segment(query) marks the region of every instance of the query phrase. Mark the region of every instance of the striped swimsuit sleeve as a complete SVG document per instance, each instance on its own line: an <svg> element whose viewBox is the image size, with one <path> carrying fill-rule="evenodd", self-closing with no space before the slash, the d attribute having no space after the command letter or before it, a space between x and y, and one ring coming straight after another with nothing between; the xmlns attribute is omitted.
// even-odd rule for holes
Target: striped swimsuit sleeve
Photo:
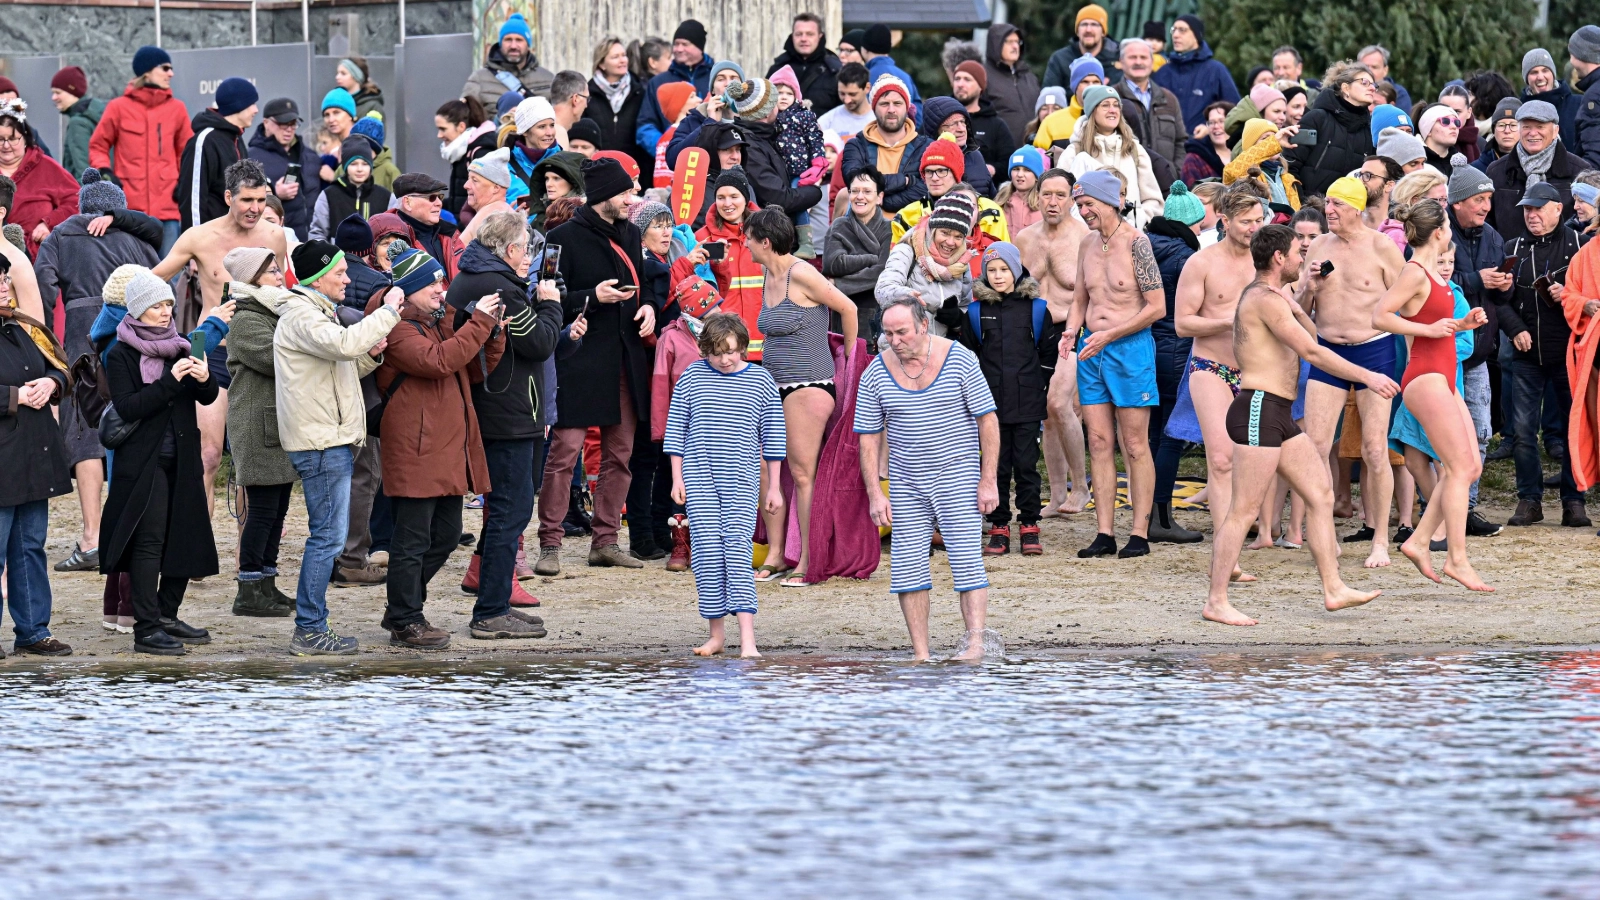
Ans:
<svg viewBox="0 0 1600 900"><path fill-rule="evenodd" d="M776 383L769 374L763 372L759 396L759 413L760 419L762 454L764 460L775 461L786 459L786 426L781 398Z"/></svg>
<svg viewBox="0 0 1600 900"><path fill-rule="evenodd" d="M965 348L959 345L953 345L951 349L951 358L949 362L958 362L962 396L968 413L975 418L995 412L997 408L996 403L975 356Z"/></svg>
<svg viewBox="0 0 1600 900"><path fill-rule="evenodd" d="M871 362L864 372L858 387L853 430L859 434L874 434L883 432L886 426L885 413L881 403L881 377L884 373L882 359Z"/></svg>
<svg viewBox="0 0 1600 900"><path fill-rule="evenodd" d="M684 456L688 440L688 431L690 426L693 385L695 368L703 363L697 362L688 367L680 377L674 389L669 407L663 445L663 454L670 456Z"/></svg>

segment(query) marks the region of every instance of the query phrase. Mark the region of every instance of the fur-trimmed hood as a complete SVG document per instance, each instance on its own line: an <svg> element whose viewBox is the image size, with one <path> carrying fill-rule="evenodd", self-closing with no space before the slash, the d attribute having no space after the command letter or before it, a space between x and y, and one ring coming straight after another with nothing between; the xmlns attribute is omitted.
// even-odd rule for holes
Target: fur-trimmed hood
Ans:
<svg viewBox="0 0 1600 900"><path fill-rule="evenodd" d="M1030 276L1024 276L1014 287L1013 291L1005 295L1000 294L992 289L985 280L973 280L973 295L976 300L985 303L997 303L1007 299L1033 300L1040 296L1040 287L1037 281Z"/></svg>

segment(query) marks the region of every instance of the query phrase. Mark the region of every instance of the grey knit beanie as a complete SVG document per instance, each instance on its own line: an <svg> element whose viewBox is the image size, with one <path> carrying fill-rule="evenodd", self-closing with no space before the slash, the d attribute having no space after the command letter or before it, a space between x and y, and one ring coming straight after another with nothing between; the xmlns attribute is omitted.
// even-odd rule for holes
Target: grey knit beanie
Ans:
<svg viewBox="0 0 1600 900"><path fill-rule="evenodd" d="M1447 198L1449 203L1456 204L1479 194L1492 192L1495 184L1486 173L1469 165L1464 155L1458 153L1451 156L1452 173L1448 179Z"/></svg>
<svg viewBox="0 0 1600 900"><path fill-rule="evenodd" d="M1552 56L1548 51L1541 48L1534 48L1526 52L1521 62L1522 79L1526 85L1529 72L1534 68L1542 66L1548 68L1553 73L1559 73Z"/></svg>
<svg viewBox="0 0 1600 900"><path fill-rule="evenodd" d="M130 317L137 319L145 312L162 302L174 302L174 294L170 285L152 273L147 271L136 274L128 283L125 290L126 306Z"/></svg>
<svg viewBox="0 0 1600 900"><path fill-rule="evenodd" d="M1375 154L1390 159L1402 167L1409 163L1426 158L1426 146L1421 139L1413 135L1403 132L1396 128L1385 128L1380 133Z"/></svg>
<svg viewBox="0 0 1600 900"><path fill-rule="evenodd" d="M1600 64L1600 26L1590 24L1583 26L1573 33L1568 42L1568 51L1571 56L1583 62L1591 64Z"/></svg>
<svg viewBox="0 0 1600 900"><path fill-rule="evenodd" d="M104 178L101 170L91 167L84 170L81 175L79 192L80 212L98 216L112 211L127 209L127 200L124 191L114 183Z"/></svg>

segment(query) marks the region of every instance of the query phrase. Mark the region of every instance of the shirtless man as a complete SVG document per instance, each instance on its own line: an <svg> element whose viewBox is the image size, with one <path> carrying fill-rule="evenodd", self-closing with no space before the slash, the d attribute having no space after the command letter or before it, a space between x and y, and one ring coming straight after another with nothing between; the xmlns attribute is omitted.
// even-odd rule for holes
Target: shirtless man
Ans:
<svg viewBox="0 0 1600 900"><path fill-rule="evenodd" d="M1250 243L1256 280L1248 285L1237 305L1232 347L1241 369L1241 391L1228 410L1226 429L1234 455L1230 512L1214 536L1209 592L1202 616L1223 624L1247 626L1257 623L1231 606L1226 591L1249 525L1275 476L1283 477L1307 503L1306 535L1323 584L1324 606L1329 611L1362 605L1379 596L1380 591L1358 592L1344 584L1338 571L1338 546L1332 518L1333 495L1325 455L1295 424L1290 412L1296 395L1301 356L1325 372L1367 385L1366 393L1391 399L1399 388L1386 373L1365 370L1314 340L1317 328L1284 287L1297 278L1304 256L1292 229L1281 224L1262 227Z"/></svg>
<svg viewBox="0 0 1600 900"><path fill-rule="evenodd" d="M1302 263L1300 304L1317 324L1318 342L1348 362L1391 378L1395 374L1396 354L1393 336L1372 328L1373 315L1382 296L1395 281L1405 262L1390 238L1366 226L1361 218L1369 193L1358 179L1346 176L1335 181L1327 191L1325 211L1330 232L1314 240ZM1391 405L1389 399L1367 388L1364 382L1344 378L1312 364L1306 395L1306 430L1326 462L1349 388L1354 385L1362 435L1362 456L1366 477L1363 501L1367 525L1373 529L1371 552L1364 565L1369 568L1389 566L1388 523L1394 484L1387 450ZM1327 278L1320 274L1326 262L1333 265Z"/></svg>
<svg viewBox="0 0 1600 900"><path fill-rule="evenodd" d="M1210 509L1215 536L1228 516L1231 487L1233 447L1227 436L1227 413L1239 391L1240 375L1233 348L1234 316L1242 291L1255 278L1251 262L1251 239L1265 221L1265 209L1258 197L1245 191L1229 190L1218 199L1217 206L1226 234L1218 243L1201 249L1184 264L1175 295L1175 330L1180 337L1194 337L1188 376L1188 387L1202 434L1206 454Z"/></svg>
<svg viewBox="0 0 1600 900"><path fill-rule="evenodd" d="M1072 215L1071 177L1064 169L1052 169L1044 172L1039 181L1041 220L1017 233L1015 240L1027 269L1038 281L1054 322L1064 322L1070 313L1076 288L1079 245L1089 230ZM1089 499L1085 463L1085 449L1082 423L1077 412L1077 380L1074 336L1069 334L1063 341L1062 353L1048 388L1043 446L1051 496L1042 513L1046 518L1083 511ZM1070 474L1071 493L1065 489Z"/></svg>
<svg viewBox="0 0 1600 900"><path fill-rule="evenodd" d="M1097 170L1084 174L1072 191L1075 203L1091 233L1080 242L1077 283L1065 334L1074 338L1084 326L1088 333L1078 348L1076 364L1080 400L1088 430L1098 533L1092 544L1077 554L1081 559L1112 554L1125 559L1149 554L1148 533L1154 493L1154 469L1148 437L1149 407L1159 405L1154 339L1149 327L1166 313L1165 294L1149 239L1121 218L1121 182L1110 172ZM1117 472L1114 451L1118 432L1128 472L1129 490L1134 512L1132 533L1125 547L1118 553L1114 535L1114 516L1117 500Z"/></svg>
<svg viewBox="0 0 1600 900"><path fill-rule="evenodd" d="M225 199L229 206L229 214L193 227L181 234L168 256L152 270L159 278L168 281L192 260L198 265L203 304L198 319L203 321L220 304L223 286L230 279L221 262L228 252L239 247L260 247L273 251L282 264L289 258L282 228L258 227L271 185L259 161L245 159L230 165L225 173ZM214 484L221 461L227 420L227 387L231 381L227 369L226 344L206 351L209 372L219 387L218 401L198 409L208 507L214 508ZM231 317L231 303L219 313L224 322Z"/></svg>

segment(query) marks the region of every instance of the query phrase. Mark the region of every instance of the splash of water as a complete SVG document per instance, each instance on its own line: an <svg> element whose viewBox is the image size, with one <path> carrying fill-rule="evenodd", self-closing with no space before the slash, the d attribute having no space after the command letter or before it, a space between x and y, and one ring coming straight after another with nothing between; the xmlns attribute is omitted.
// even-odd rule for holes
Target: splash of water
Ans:
<svg viewBox="0 0 1600 900"><path fill-rule="evenodd" d="M1003 660L1005 656L1005 643L999 632L991 628L986 628L981 632L981 637L984 660L992 659ZM971 645L971 632L964 632L953 655L959 657L968 652Z"/></svg>

